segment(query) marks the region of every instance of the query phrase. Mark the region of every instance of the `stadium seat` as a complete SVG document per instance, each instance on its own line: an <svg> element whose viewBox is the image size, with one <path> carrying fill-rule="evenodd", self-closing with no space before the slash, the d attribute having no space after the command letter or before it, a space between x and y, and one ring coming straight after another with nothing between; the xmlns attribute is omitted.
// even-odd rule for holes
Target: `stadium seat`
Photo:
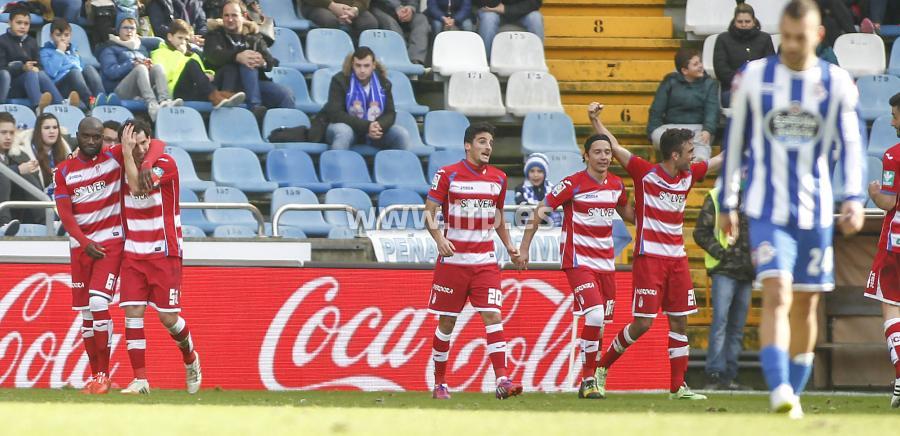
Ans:
<svg viewBox="0 0 900 436"><path fill-rule="evenodd" d="M403 36L391 30L364 30L360 36L358 46L368 46L375 54L379 63L389 70L395 70L407 74L417 76L425 73L425 66L412 63L409 58L406 43Z"/></svg>
<svg viewBox="0 0 900 436"><path fill-rule="evenodd" d="M733 15L735 5L733 2L719 1L695 0L687 0L685 10L685 31L700 36L716 34L726 31Z"/></svg>
<svg viewBox="0 0 900 436"><path fill-rule="evenodd" d="M428 179L429 181L433 180L435 173L442 167L454 164L466 158L465 155L464 149L460 148L451 148L453 149L437 150L429 156L428 165Z"/></svg>
<svg viewBox="0 0 900 436"><path fill-rule="evenodd" d="M307 235L317 237L323 237L327 236L332 227L324 220L322 212L318 210L312 211L289 211L284 213L279 222L279 230L283 231L285 227L290 227L300 229ZM299 204L318 205L319 201L313 192L305 188L289 187L275 189L273 193L270 213L270 217L274 218L275 214L279 208L286 204Z"/></svg>
<svg viewBox="0 0 900 436"><path fill-rule="evenodd" d="M64 132L73 136L76 134L79 122L85 117L83 112L79 109L70 105L64 104L56 104L52 105L48 105L44 110L44 113L52 113L58 120L60 126L66 131Z"/></svg>
<svg viewBox="0 0 900 436"><path fill-rule="evenodd" d="M516 204L515 199L515 190L511 189L508 189L504 198L504 206ZM515 220L517 212L504 212L504 218L506 222L515 225L521 225Z"/></svg>
<svg viewBox="0 0 900 436"><path fill-rule="evenodd" d="M266 16L274 19L275 24L279 27L301 32L309 30L312 22L299 15L295 9L293 1L287 0L261 0L260 5Z"/></svg>
<svg viewBox="0 0 900 436"><path fill-rule="evenodd" d="M892 44L890 55L889 65L888 69L888 73L895 76L900 76L900 44Z"/></svg>
<svg viewBox="0 0 900 436"><path fill-rule="evenodd" d="M214 141L221 143L223 147L238 147L262 154L274 149L274 145L261 139L259 126L254 115L249 110L238 107L215 109L210 115L209 128L209 137Z"/></svg>
<svg viewBox="0 0 900 436"><path fill-rule="evenodd" d="M279 230L279 236L283 238L290 239L309 239L305 232L301 229L295 227L285 226L281 226Z"/></svg>
<svg viewBox="0 0 900 436"><path fill-rule="evenodd" d="M396 111L406 111L416 116L423 116L431 109L427 106L417 103L411 83L407 76L399 71L389 70L387 75L388 79L391 83L392 89L392 94Z"/></svg>
<svg viewBox="0 0 900 436"><path fill-rule="evenodd" d="M315 72L313 75L311 83L311 95L312 101L316 104L323 106L327 103L331 80L335 74L339 72L339 70L323 68Z"/></svg>
<svg viewBox="0 0 900 436"><path fill-rule="evenodd" d="M133 119L134 115L127 108L120 106L104 105L106 106L96 106L91 111L91 116L99 119L104 122L110 120L122 123L129 119ZM157 125L157 137L159 134L159 130ZM206 136L204 131L204 136Z"/></svg>
<svg viewBox="0 0 900 436"><path fill-rule="evenodd" d="M7 32L9 28L9 24L6 22L0 22L0 34L6 33Z"/></svg>
<svg viewBox="0 0 900 436"><path fill-rule="evenodd" d="M434 72L448 78L458 72L465 72L470 71L488 73L490 69L487 62L485 47L482 38L476 32L458 31L442 32L435 37L433 45L433 59L432 66Z"/></svg>
<svg viewBox="0 0 900 436"><path fill-rule="evenodd" d="M86 31L80 26L74 23L70 23L71 29L71 41L77 49L78 53L83 65L90 65L100 69L100 64L98 60L94 55L92 51L93 46L89 40ZM47 23L41 27L40 40L38 41L40 46L51 40L50 35L50 30L51 24ZM32 27L36 24L32 22Z"/></svg>
<svg viewBox="0 0 900 436"><path fill-rule="evenodd" d="M561 100L558 82L552 74L545 72L529 72L522 71L511 74L506 89L506 108L508 112L516 116L522 117L531 112L560 112L564 110Z"/></svg>
<svg viewBox="0 0 900 436"><path fill-rule="evenodd" d="M202 209L190 209L182 208L180 211L181 220L182 224L195 227L200 229L207 234L211 233L215 230L216 224L210 222L206 217ZM182 186L179 195L179 201L183 203L186 202L198 202L200 201L194 192Z"/></svg>
<svg viewBox="0 0 900 436"><path fill-rule="evenodd" d="M277 149L269 152L266 159L266 172L269 180L277 183L281 187L302 187L318 194L324 193L331 189L331 184L320 182L309 154L299 149Z"/></svg>
<svg viewBox="0 0 900 436"><path fill-rule="evenodd" d="M253 238L257 236L257 232L249 227L247 227L240 225L220 225L214 230L213 237L220 238Z"/></svg>
<svg viewBox="0 0 900 436"><path fill-rule="evenodd" d="M448 109L460 112L468 116L485 117L497 117L506 114L506 109L503 103L499 80L490 72L457 72L452 75L449 84L447 98L447 105Z"/></svg>
<svg viewBox="0 0 900 436"><path fill-rule="evenodd" d="M212 152L221 147L220 143L211 140L207 135L204 122L199 112L191 108L183 107L168 107L159 109L156 125L156 137L169 145L176 146L195 153L207 153ZM108 106L103 106L100 111L104 110Z"/></svg>
<svg viewBox="0 0 900 436"><path fill-rule="evenodd" d="M310 127L310 121L306 114L297 109L283 108L276 108L267 110L263 120L263 139L269 141L269 135L275 130L282 127L294 127L301 126ZM328 148L327 144L308 142L289 142L279 143L269 142L276 147L300 150L312 154L319 154Z"/></svg>
<svg viewBox="0 0 900 436"><path fill-rule="evenodd" d="M270 193L279 187L277 182L272 182L265 179L261 170L259 160L251 151L240 148L225 148L216 150L213 154L211 171L214 182L220 186L234 187L246 193Z"/></svg>
<svg viewBox="0 0 900 436"><path fill-rule="evenodd" d="M868 171L866 185L871 181L882 181L883 175L883 165L880 157L868 156L867 159L867 167ZM871 208L877 207L870 196L867 200L866 207Z"/></svg>
<svg viewBox="0 0 900 436"><path fill-rule="evenodd" d="M379 216L388 206L399 205L420 205L424 204L422 196L411 190L405 189L386 189L379 194L378 198ZM422 211L404 210L406 211L395 211L386 216L381 228L385 229L419 229L424 228L424 222L421 217L423 216Z"/></svg>
<svg viewBox="0 0 900 436"><path fill-rule="evenodd" d="M320 175L323 182L330 183L336 188L352 188L359 189L369 194L374 194L383 190L384 186L372 182L368 169L361 155L353 151L347 150L328 150L320 155Z"/></svg>
<svg viewBox="0 0 900 436"><path fill-rule="evenodd" d="M24 223L20 225L15 237L44 237L48 236L47 230L47 226L40 224L32 224Z"/></svg>
<svg viewBox="0 0 900 436"><path fill-rule="evenodd" d="M464 134L470 123L466 116L458 112L446 110L430 111L425 117L424 126L424 139L425 143L438 149L453 148L464 149Z"/></svg>
<svg viewBox="0 0 900 436"><path fill-rule="evenodd" d="M250 211L241 209L205 209L204 212L209 222L217 226L224 225L236 225L243 226L253 229L258 229L258 223ZM210 203L249 203L245 194L236 188L223 186L209 188L205 191L204 198L205 202Z"/></svg>
<svg viewBox="0 0 900 436"><path fill-rule="evenodd" d="M44 23L43 16L32 13L31 12L30 17L32 29ZM0 0L0 10L4 10L8 3L14 3L20 0ZM0 21L8 24L9 18L9 13L4 13L0 15Z"/></svg>
<svg viewBox="0 0 900 436"><path fill-rule="evenodd" d="M747 0L747 3L753 6L755 14L761 25L761 30L767 33L772 34L779 32L779 25L783 11L789 0ZM733 11L728 17L727 26L733 16Z"/></svg>
<svg viewBox="0 0 900 436"><path fill-rule="evenodd" d="M841 67L845 69L855 77L866 75L879 75L884 73L886 69L885 48L883 40L879 35L860 33L847 33L839 36L836 40L833 48Z"/></svg>
<svg viewBox="0 0 900 436"><path fill-rule="evenodd" d="M274 27L275 40L270 49L272 56L279 61L279 67L295 69L303 73L312 73L318 69L317 65L308 61L305 56L302 47L300 39L294 31L290 29L282 27Z"/></svg>
<svg viewBox="0 0 900 436"><path fill-rule="evenodd" d="M897 136L895 128L890 125L891 119L891 115L882 115L875 119L872 125L867 151L867 154L874 157L881 158L886 150L899 142Z"/></svg>
<svg viewBox="0 0 900 436"><path fill-rule="evenodd" d="M423 195L428 193L430 186L426 181L423 173L421 163L414 153L404 150L382 150L375 155L374 168L375 181L383 185L387 188L399 188L411 190Z"/></svg>
<svg viewBox="0 0 900 436"><path fill-rule="evenodd" d="M192 225L188 225L182 224L181 229L182 227L182 236L185 238L205 238L206 234L203 230L198 227ZM185 212L182 210L182 214Z"/></svg>
<svg viewBox="0 0 900 436"><path fill-rule="evenodd" d="M216 186L214 182L202 180L197 176L193 161L188 152L181 148L170 146L165 146L165 152L174 158L178 169L180 187L184 189L188 189L195 192L204 192L207 188Z"/></svg>
<svg viewBox="0 0 900 436"><path fill-rule="evenodd" d="M344 227L333 227L329 232L327 236L328 239L339 240L354 239L357 235L357 230Z"/></svg>
<svg viewBox="0 0 900 436"><path fill-rule="evenodd" d="M396 112L395 125L404 128L407 132L411 142L410 148L407 150L419 156L429 156L435 149L424 144L416 121L412 114L398 109Z"/></svg>
<svg viewBox="0 0 900 436"><path fill-rule="evenodd" d="M775 33L771 35L772 43L774 49L777 54L780 50L781 38L781 34L777 33Z"/></svg>
<svg viewBox="0 0 900 436"><path fill-rule="evenodd" d="M345 58L354 51L353 43L349 35L341 29L317 28L309 31L306 35L306 52L308 61L318 65L321 68L334 68L338 69L342 68Z"/></svg>
<svg viewBox="0 0 900 436"><path fill-rule="evenodd" d="M566 177L586 169L585 164L582 160L582 154L569 151L552 151L544 153L548 160L549 165L547 179L554 186L561 180Z"/></svg>
<svg viewBox="0 0 900 436"><path fill-rule="evenodd" d="M29 107L17 104L0 104L0 112L7 112L11 114L16 121L16 126L18 130L31 129L34 127L36 120L36 115Z"/></svg>
<svg viewBox="0 0 900 436"><path fill-rule="evenodd" d="M567 114L562 112L543 112L541 113L530 113L526 115L522 129L522 148L524 153L528 154L536 152L561 151L579 152L573 122Z"/></svg>
<svg viewBox="0 0 900 436"><path fill-rule="evenodd" d="M857 85L859 92L859 105L858 109L861 117L867 121L871 121L882 115L891 115L891 108L889 101L892 96L900 91L900 77L888 75L861 76L857 81Z"/></svg>
<svg viewBox="0 0 900 436"><path fill-rule="evenodd" d="M325 217L326 221L336 227L343 227L357 230L357 218L366 230L374 228L375 218L375 212L368 194L358 189L350 188L335 188L327 192L325 196L325 204L347 204L357 210L358 218L353 217L349 212L343 211L325 211Z"/></svg>
<svg viewBox="0 0 900 436"><path fill-rule="evenodd" d="M717 79L714 68L714 55L715 45L719 34L714 34L706 37L703 45L701 58L704 69L709 76L714 79Z"/></svg>
<svg viewBox="0 0 900 436"><path fill-rule="evenodd" d="M507 77L518 71L547 72L548 68L545 60L543 43L536 35L528 32L502 32L495 35L492 44L490 63L490 71L502 77Z"/></svg>
<svg viewBox="0 0 900 436"><path fill-rule="evenodd" d="M292 90L295 98L295 107L307 113L316 113L320 111L323 105L312 100L306 81L301 72L294 69L281 67L275 67L267 75L271 78L273 82L287 87Z"/></svg>

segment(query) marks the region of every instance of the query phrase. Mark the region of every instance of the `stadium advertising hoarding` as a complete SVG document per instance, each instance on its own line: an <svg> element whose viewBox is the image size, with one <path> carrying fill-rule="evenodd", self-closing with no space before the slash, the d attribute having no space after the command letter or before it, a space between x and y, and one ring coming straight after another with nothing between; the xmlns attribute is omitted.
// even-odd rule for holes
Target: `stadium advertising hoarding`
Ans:
<svg viewBox="0 0 900 436"><path fill-rule="evenodd" d="M195 267L185 267L182 302L203 367L204 388L290 390L310 389L425 390L431 386L431 342L437 319L425 309L432 278L431 270ZM88 361L80 337L80 316L72 311L68 265L0 264L0 387L81 387L88 376ZM531 391L572 390L580 368L573 346L571 300L564 275L558 271L503 271L505 329L512 375ZM468 307L458 320L448 368L448 380L452 390L493 391L493 374L485 351L484 328L474 311ZM669 380L665 319L661 319L617 364L609 379L609 389L663 389ZM184 388L184 370L177 349L150 309L146 321L148 375L152 388ZM111 368L113 382L124 387L132 376L123 337L123 312L115 307ZM630 272L617 274L618 298L614 323L605 330L604 346L630 318Z"/></svg>

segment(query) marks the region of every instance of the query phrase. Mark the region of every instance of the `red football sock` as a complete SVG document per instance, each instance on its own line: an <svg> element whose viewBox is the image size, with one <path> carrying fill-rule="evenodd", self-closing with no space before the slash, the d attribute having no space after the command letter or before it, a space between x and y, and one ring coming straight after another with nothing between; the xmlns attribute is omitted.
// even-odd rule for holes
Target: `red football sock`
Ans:
<svg viewBox="0 0 900 436"><path fill-rule="evenodd" d="M891 361L895 369L895 375L897 379L900 379L900 318L894 318L885 322L885 335L890 352Z"/></svg>
<svg viewBox="0 0 900 436"><path fill-rule="evenodd" d="M94 345L97 356L97 372L109 375L109 328L111 324L111 318L108 310L92 312L93 317Z"/></svg>
<svg viewBox="0 0 900 436"><path fill-rule="evenodd" d="M96 352L93 325L93 318L83 318L83 322L81 331L86 353L88 356L91 369L91 375L94 376L98 373L97 350Z"/></svg>
<svg viewBox="0 0 900 436"><path fill-rule="evenodd" d="M127 350L132 366L135 379L146 379L146 366L145 359L146 343L143 318L125 318L125 333Z"/></svg>
<svg viewBox="0 0 900 436"><path fill-rule="evenodd" d="M506 342L504 337L502 324L499 323L486 326L487 351L495 373L496 378L506 377Z"/></svg>
<svg viewBox="0 0 900 436"><path fill-rule="evenodd" d="M670 331L668 337L668 348L670 363L670 392L675 393L684 383L684 379L688 364L689 354L689 350L688 339L686 335L676 333Z"/></svg>
<svg viewBox="0 0 900 436"><path fill-rule="evenodd" d="M451 335L442 333L439 329L436 329L434 334L433 341L434 380L435 386L441 385L446 383L446 368L449 357L449 352Z"/></svg>
<svg viewBox="0 0 900 436"><path fill-rule="evenodd" d="M602 306L584 315L584 324L581 334L581 349L583 356L583 361L582 378L589 378L593 377L598 363L597 355L600 348L600 341L602 334L602 328L604 320L604 312Z"/></svg>
<svg viewBox="0 0 900 436"><path fill-rule="evenodd" d="M601 358L599 363L599 367L606 368L610 368L613 363L622 355L623 355L627 348L635 342L628 333L630 324L624 327L617 335Z"/></svg>
<svg viewBox="0 0 900 436"><path fill-rule="evenodd" d="M184 363L189 364L193 363L195 359L193 344L189 328L186 324L185 320L179 316L177 323L168 329L170 335L176 343L181 351Z"/></svg>

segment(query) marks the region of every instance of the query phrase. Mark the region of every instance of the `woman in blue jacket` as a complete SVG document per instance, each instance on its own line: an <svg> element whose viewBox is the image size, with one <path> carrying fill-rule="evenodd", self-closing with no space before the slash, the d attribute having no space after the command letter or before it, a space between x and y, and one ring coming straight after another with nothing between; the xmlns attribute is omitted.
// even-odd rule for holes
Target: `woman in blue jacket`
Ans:
<svg viewBox="0 0 900 436"><path fill-rule="evenodd" d="M56 85L61 94L68 94L74 91L79 95L81 102L85 103L89 102L91 97L104 92L99 73L94 66L83 66L77 48L71 41L71 25L63 18L57 17L52 23L50 28L51 40L46 42L40 50L41 64L49 77Z"/></svg>

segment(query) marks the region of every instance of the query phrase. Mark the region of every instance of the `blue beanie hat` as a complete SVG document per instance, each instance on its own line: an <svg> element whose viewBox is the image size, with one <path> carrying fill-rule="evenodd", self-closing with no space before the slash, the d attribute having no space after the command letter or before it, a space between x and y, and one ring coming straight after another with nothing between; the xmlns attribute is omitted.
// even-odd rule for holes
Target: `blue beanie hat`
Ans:
<svg viewBox="0 0 900 436"><path fill-rule="evenodd" d="M527 178L530 171L533 167L539 167L544 173L545 177L549 176L548 175L549 159L542 153L534 153L529 155L525 163L524 174Z"/></svg>

